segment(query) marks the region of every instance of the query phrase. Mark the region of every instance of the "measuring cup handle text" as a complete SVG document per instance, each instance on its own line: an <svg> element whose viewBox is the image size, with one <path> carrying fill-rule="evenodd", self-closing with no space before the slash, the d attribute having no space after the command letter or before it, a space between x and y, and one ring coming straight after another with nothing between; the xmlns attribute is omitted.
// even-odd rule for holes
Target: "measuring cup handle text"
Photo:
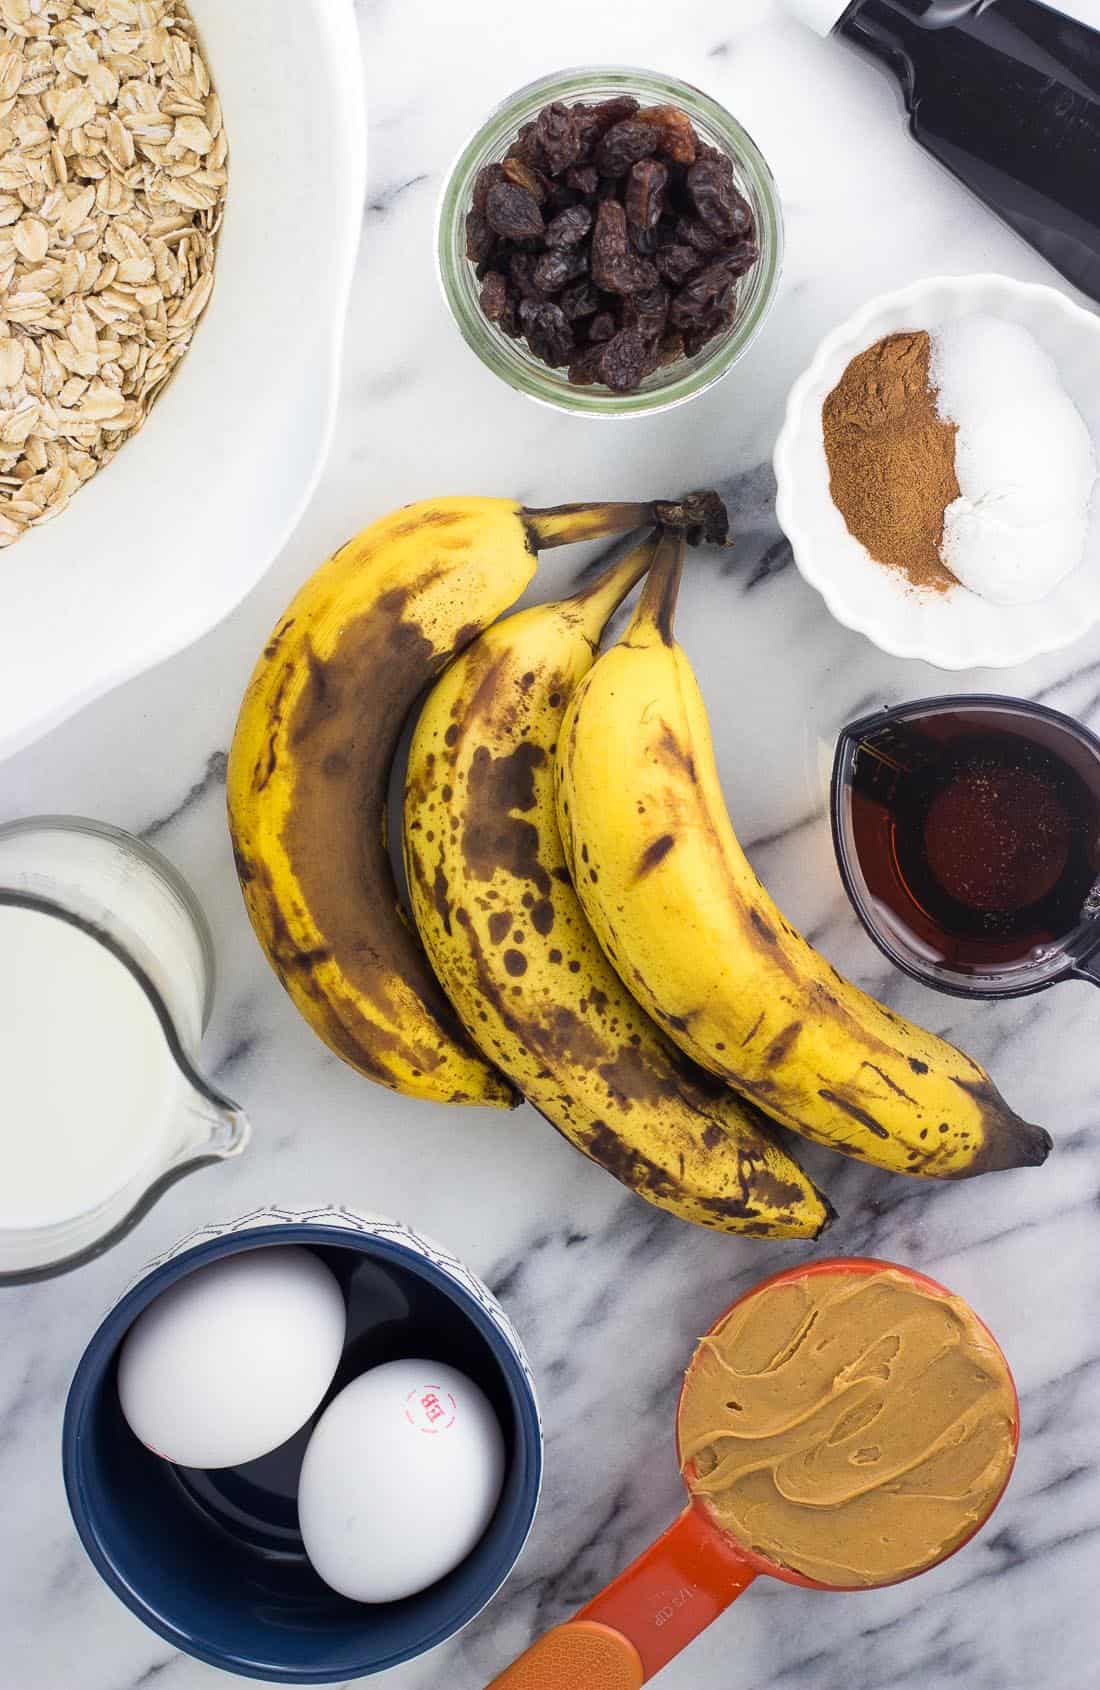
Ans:
<svg viewBox="0 0 1100 1690"><path fill-rule="evenodd" d="M757 1573L694 1506L689 1506L671 1528L569 1622L542 1637L486 1690L573 1690L582 1682L587 1690L638 1690L714 1620L751 1584Z"/></svg>

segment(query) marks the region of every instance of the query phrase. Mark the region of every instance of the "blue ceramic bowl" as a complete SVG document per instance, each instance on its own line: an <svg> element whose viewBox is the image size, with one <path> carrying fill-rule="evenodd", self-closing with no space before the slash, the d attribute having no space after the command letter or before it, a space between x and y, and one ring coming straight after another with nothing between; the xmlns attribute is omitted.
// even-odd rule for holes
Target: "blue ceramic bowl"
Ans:
<svg viewBox="0 0 1100 1690"><path fill-rule="evenodd" d="M86 1348L70 1389L63 1430L63 1469L69 1505L83 1544L101 1576L133 1613L175 1647L225 1671L283 1683L327 1683L382 1672L440 1645L476 1616L502 1585L520 1553L534 1518L541 1480L542 1436L532 1379L520 1341L491 1293L459 1261L404 1226L341 1208L306 1211L262 1210L224 1228L207 1228L151 1267L109 1313ZM419 1595L379 1607L353 1603L325 1587L306 1559L295 1512L298 1471L311 1428L333 1395L365 1368L412 1353L451 1363L476 1380L490 1397L504 1432L509 1463L497 1511L476 1549L455 1571ZM162 1291L196 1269L235 1252L291 1244L310 1247L335 1271L349 1304L348 1337L341 1366L319 1414L282 1448L256 1462L212 1473L174 1467L142 1447L123 1420L116 1387L117 1350L132 1322Z"/></svg>

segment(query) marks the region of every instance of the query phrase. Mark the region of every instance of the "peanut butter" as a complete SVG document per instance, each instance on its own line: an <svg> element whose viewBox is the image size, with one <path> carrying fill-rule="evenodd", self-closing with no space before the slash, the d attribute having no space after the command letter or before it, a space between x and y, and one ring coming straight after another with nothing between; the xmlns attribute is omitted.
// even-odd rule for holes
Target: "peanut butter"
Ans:
<svg viewBox="0 0 1100 1690"><path fill-rule="evenodd" d="M733 1540L792 1570L832 1586L855 1588L897 1580L931 1566L965 1539L991 1511L1010 1473L1015 1449L1015 1400L1006 1361L967 1305L958 1298L936 1295L902 1273L885 1269L863 1276L840 1270L781 1283L745 1300L698 1347L689 1370L678 1419L680 1459L689 1488Z"/></svg>

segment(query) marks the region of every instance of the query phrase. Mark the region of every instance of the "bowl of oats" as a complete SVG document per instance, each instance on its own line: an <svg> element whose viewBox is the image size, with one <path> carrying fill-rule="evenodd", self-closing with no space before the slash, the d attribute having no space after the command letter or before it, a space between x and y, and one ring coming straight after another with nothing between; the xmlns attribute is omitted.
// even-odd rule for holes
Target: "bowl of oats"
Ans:
<svg viewBox="0 0 1100 1690"><path fill-rule="evenodd" d="M113 686L180 650L223 618L258 580L294 528L320 476L334 419L346 308L358 245L365 178L365 120L357 34L350 0L298 0L274 21L264 0L0 0L0 624L8 635L0 679L0 756L25 745Z"/></svg>

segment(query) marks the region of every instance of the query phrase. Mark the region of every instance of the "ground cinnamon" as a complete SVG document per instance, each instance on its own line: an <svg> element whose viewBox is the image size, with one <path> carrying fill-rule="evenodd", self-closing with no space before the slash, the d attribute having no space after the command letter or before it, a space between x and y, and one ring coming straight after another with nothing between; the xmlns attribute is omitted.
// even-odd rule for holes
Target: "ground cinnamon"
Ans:
<svg viewBox="0 0 1100 1690"><path fill-rule="evenodd" d="M877 562L904 573L913 586L943 592L957 583L940 559L945 510L960 494L955 472L955 425L939 419L930 378L931 341L927 331L890 334L853 359L823 405L823 422L832 496L849 529Z"/></svg>

